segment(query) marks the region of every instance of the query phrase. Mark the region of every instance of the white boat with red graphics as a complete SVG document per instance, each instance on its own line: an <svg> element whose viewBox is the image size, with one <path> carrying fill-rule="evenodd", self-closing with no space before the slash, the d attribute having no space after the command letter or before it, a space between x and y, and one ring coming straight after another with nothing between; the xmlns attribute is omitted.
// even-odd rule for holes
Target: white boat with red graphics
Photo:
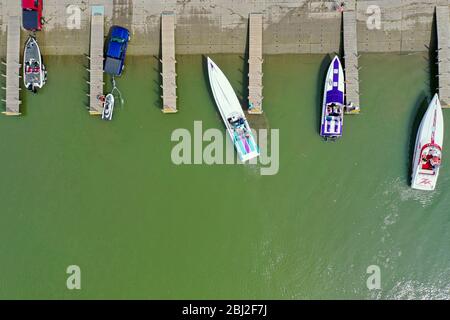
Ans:
<svg viewBox="0 0 450 320"><path fill-rule="evenodd" d="M435 94L420 124L417 135L412 170L412 180L411 185L413 189L426 190L430 191L435 189L438 177L442 154L442 149L444 134L444 127L442 110L440 102L437 94Z"/></svg>

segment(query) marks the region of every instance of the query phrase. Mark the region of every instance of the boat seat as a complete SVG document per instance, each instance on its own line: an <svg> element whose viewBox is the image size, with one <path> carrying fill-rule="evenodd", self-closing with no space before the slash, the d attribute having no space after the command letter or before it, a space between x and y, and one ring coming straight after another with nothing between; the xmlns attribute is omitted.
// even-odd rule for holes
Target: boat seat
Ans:
<svg viewBox="0 0 450 320"><path fill-rule="evenodd" d="M420 169L419 172L420 174L433 175L436 173L432 170L426 169Z"/></svg>

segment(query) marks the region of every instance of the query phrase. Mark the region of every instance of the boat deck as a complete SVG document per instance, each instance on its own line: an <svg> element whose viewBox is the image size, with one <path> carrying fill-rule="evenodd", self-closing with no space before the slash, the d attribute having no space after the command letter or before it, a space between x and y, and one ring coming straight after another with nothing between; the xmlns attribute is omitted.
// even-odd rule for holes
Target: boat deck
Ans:
<svg viewBox="0 0 450 320"><path fill-rule="evenodd" d="M356 107L360 107L359 86L358 56L357 49L357 40L356 17L356 11L351 9L343 12L344 50L345 72L345 83L346 87L345 91L346 95L346 103L348 106L351 102ZM352 114L359 113L359 109L346 113Z"/></svg>
<svg viewBox="0 0 450 320"><path fill-rule="evenodd" d="M18 14L19 11L18 2L14 0L9 0L8 4L9 8L7 30L7 41L6 74L6 93L4 101L6 105L4 115L20 115L20 70L20 30L21 18Z"/></svg>
<svg viewBox="0 0 450 320"><path fill-rule="evenodd" d="M449 6L437 6L436 10L437 37L438 43L438 63L439 75L438 73L439 81L439 96L441 104L443 108L450 108L450 52L449 43L450 31Z"/></svg>
<svg viewBox="0 0 450 320"><path fill-rule="evenodd" d="M176 78L175 41L175 16L173 12L163 12L161 18L161 37L162 55L160 61L162 65L162 86L163 94L161 98L163 99L163 107L162 111L165 113L173 113L177 112Z"/></svg>
<svg viewBox="0 0 450 320"><path fill-rule="evenodd" d="M249 108L248 112L251 114L260 114L263 112L262 107L262 102L263 98L262 91L263 87L262 82L263 75L262 68L263 61L262 52L263 17L261 13L251 13L249 16L249 71L248 76L249 80L248 91L248 98Z"/></svg>
<svg viewBox="0 0 450 320"><path fill-rule="evenodd" d="M90 57L89 55L90 65L89 70L90 76L89 83L90 87L89 100L89 111L91 115L100 115L102 112L103 106L98 97L103 95L103 88L104 84L103 79L103 63L104 59L103 55L104 39L104 6L91 6L91 23L90 46Z"/></svg>

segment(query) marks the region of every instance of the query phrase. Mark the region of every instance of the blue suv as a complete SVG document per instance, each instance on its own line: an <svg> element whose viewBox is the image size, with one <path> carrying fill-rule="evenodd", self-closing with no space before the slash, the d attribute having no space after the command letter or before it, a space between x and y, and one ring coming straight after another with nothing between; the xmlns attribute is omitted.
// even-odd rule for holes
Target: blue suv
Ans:
<svg viewBox="0 0 450 320"><path fill-rule="evenodd" d="M128 43L130 40L130 32L125 28L118 26L111 27L109 38L107 42L106 53L106 58L104 64L104 72L116 76L120 76L124 68L124 64Z"/></svg>

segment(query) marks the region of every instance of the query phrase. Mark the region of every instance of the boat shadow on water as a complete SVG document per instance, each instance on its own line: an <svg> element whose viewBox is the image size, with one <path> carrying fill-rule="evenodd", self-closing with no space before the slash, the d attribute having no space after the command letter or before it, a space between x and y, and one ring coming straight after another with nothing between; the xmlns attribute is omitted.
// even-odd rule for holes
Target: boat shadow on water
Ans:
<svg viewBox="0 0 450 320"><path fill-rule="evenodd" d="M407 170L405 173L407 182L409 186L411 186L412 164L413 159L414 155L415 144L418 130L422 119L424 115L428 108L430 101L428 95L423 91L418 97L409 121L409 127L410 131L407 136L409 137L409 143L407 143L407 155L408 153L407 162L408 160Z"/></svg>
<svg viewBox="0 0 450 320"><path fill-rule="evenodd" d="M162 88L163 82L161 74L163 73L161 60L162 58L162 20L161 18L160 25L160 30L159 37L160 43L157 56L155 55L154 54L153 59L155 59L157 63L157 67L153 69L154 73L156 71L158 75L158 79L153 81L156 85L156 90L155 88L154 92L157 93L157 98L154 102L154 107L160 110L164 109L163 99L161 98L163 95L163 86ZM175 55L175 59L176 61L176 57Z"/></svg>
<svg viewBox="0 0 450 320"><path fill-rule="evenodd" d="M317 78L316 95L315 103L316 115L317 132L320 136L321 130L321 123L322 111L323 97L325 86L325 82L326 74L332 60L332 58L327 54L322 61L319 69L319 73Z"/></svg>
<svg viewBox="0 0 450 320"><path fill-rule="evenodd" d="M431 32L430 41L428 47L428 54L429 76L429 84L431 92L436 91L439 86L438 76L439 72L438 67L438 45L437 34L436 15L435 11L433 17L433 22L431 26Z"/></svg>

